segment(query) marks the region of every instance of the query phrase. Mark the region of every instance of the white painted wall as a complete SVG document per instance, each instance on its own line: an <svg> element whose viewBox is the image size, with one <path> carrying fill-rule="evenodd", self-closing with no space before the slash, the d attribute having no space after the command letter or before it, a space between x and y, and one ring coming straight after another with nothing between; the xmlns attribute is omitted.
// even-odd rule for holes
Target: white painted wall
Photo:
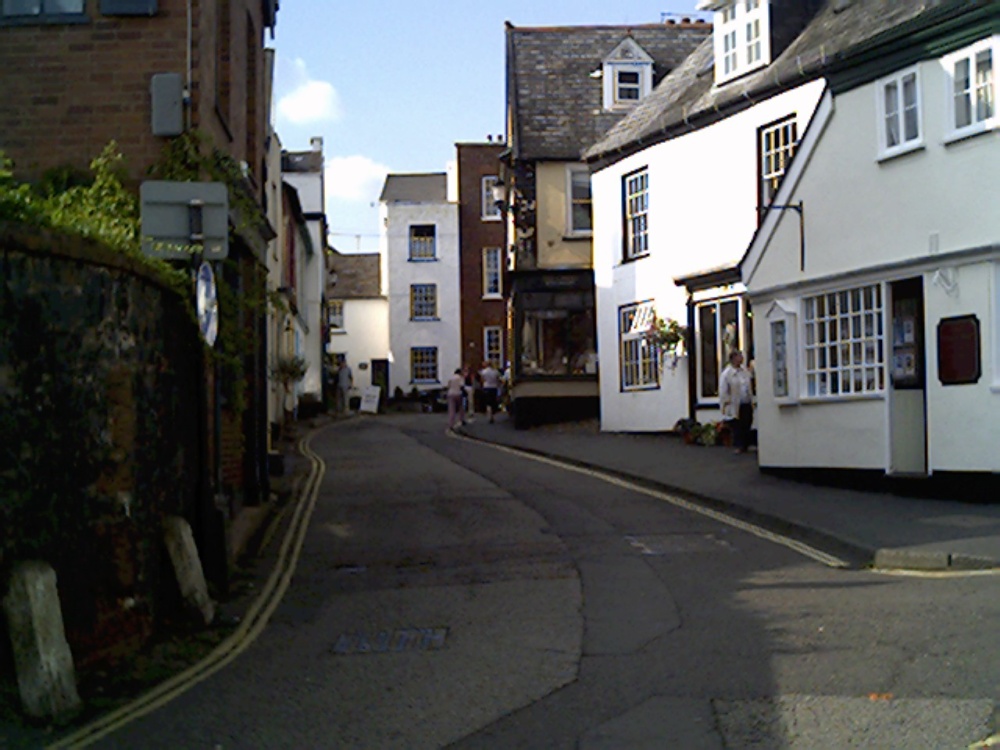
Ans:
<svg viewBox="0 0 1000 750"><path fill-rule="evenodd" d="M300 394L309 394L317 398L322 398L322 363L325 344L322 334L322 299L325 285L326 261L324 254L326 243L323 233L323 222L319 219L308 219L307 224L314 252L306 254L298 268L301 303L299 309L299 315L305 323L299 353L307 362L308 369L299 387ZM299 173L290 172L283 175L283 180L296 188L303 211L306 215L323 212L323 174L319 172Z"/></svg>
<svg viewBox="0 0 1000 750"><path fill-rule="evenodd" d="M383 203L383 231L388 283L389 325L390 392L397 387L408 393L415 384L421 391L435 386L412 383L410 368L410 348L420 346L436 346L438 350L438 379L443 386L454 369L461 366L458 219L458 206L454 203ZM437 285L439 319L435 321L410 321L410 284L433 283ZM409 261L409 227L413 224L435 224L436 230L437 261Z"/></svg>
<svg viewBox="0 0 1000 750"><path fill-rule="evenodd" d="M387 297L366 299L351 299L343 300L344 310L344 332L330 334L330 352L345 353L347 362L351 368L356 390L371 385L371 360L376 359L387 359L389 351L389 305ZM368 363L368 368L364 371L358 366L362 363Z"/></svg>
<svg viewBox="0 0 1000 750"><path fill-rule="evenodd" d="M878 162L877 86L873 83L838 96L830 119L798 183L788 185L787 202L805 202L806 264L800 271L798 223L794 213L784 214L758 262L743 267L755 309L762 312L778 297L792 309L800 308L802 295L920 276L924 285L928 467L932 471L948 470L998 471L1000 455L996 448L1000 410L1000 274L1000 212L996 211L997 176L1000 172L1000 141L995 131L950 144L944 143L948 84L939 61L920 63L924 147L884 162ZM773 397L769 322L761 315L754 317L757 348L760 463L764 466L862 468L888 469L889 463L888 399L893 396L779 406ZM943 317L973 314L980 320L983 375L977 384L942 386L937 375L937 325ZM950 294L934 279L941 268L956 280ZM988 248L972 258L948 258L947 253Z"/></svg>
<svg viewBox="0 0 1000 750"><path fill-rule="evenodd" d="M640 431L669 429L688 412L686 375L671 375L669 386L658 391L621 393L618 354L618 308L629 303L653 299L659 315L686 323L686 294L672 279L739 261L757 229L757 128L792 114L797 114L799 134L803 132L823 92L824 82L815 81L763 102L721 122L649 148L595 173L591 179L594 208L594 258L602 414L602 429ZM645 166L649 169L649 256L634 262L622 263L622 177ZM684 378L683 385L672 381Z"/></svg>

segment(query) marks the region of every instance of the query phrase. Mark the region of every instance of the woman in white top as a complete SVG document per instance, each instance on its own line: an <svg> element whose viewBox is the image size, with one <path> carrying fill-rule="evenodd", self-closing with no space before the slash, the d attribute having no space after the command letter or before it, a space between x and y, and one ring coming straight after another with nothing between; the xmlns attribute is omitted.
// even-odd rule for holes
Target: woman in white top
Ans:
<svg viewBox="0 0 1000 750"><path fill-rule="evenodd" d="M728 364L721 374L719 389L720 405L724 419L732 425L734 434L734 446L739 454L747 452L753 416L752 393L752 373L743 366L743 354L734 350L730 355Z"/></svg>
<svg viewBox="0 0 1000 750"><path fill-rule="evenodd" d="M448 419L448 429L453 430L456 426L456 422L460 425L464 423L465 419L463 400L465 381L461 368L457 368L448 382L447 387Z"/></svg>

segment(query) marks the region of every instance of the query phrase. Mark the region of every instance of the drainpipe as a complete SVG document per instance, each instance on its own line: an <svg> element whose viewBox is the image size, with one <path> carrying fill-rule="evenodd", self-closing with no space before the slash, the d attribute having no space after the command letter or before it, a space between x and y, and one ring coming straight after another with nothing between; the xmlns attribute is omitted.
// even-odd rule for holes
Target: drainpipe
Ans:
<svg viewBox="0 0 1000 750"><path fill-rule="evenodd" d="M697 343L695 323L695 307L693 301L693 295L689 290L687 300L687 325L689 350L688 351L688 366L689 416L690 420L696 420L697 390L697 370L699 354L697 350Z"/></svg>

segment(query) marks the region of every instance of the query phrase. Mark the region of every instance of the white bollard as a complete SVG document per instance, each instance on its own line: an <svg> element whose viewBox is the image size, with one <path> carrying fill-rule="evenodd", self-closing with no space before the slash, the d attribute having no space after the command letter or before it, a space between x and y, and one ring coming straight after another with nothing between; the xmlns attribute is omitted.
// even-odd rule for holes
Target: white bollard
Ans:
<svg viewBox="0 0 1000 750"><path fill-rule="evenodd" d="M16 565L11 573L8 590L3 602L12 644L19 688L23 706L27 715L33 718L61 722L70 718L82 707L76 686L73 658L66 639L57 588L55 571L46 563L38 561L26 561Z"/></svg>
<svg viewBox="0 0 1000 750"><path fill-rule="evenodd" d="M171 516L164 519L164 533L165 543L173 566L180 591L186 603L201 615L206 626L214 620L215 606L209 596L202 566L191 528L187 521L181 517Z"/></svg>

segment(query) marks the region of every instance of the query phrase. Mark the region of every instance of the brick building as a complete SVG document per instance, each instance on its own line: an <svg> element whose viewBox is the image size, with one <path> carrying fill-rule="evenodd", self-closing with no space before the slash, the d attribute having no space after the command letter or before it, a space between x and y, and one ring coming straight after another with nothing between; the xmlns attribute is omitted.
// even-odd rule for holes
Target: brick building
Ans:
<svg viewBox="0 0 1000 750"><path fill-rule="evenodd" d="M170 91L175 79L159 79L165 88L156 110L179 115L182 130L197 129L216 147L247 166L247 175L258 197L262 186L266 106L264 30L275 26L277 0L65 0L58 2L5 2L0 9L0 75L3 105L0 109L0 148L14 161L18 177L31 180L51 168L71 165L82 169L113 139L126 157L129 176L139 181L160 155L167 137L154 134L151 86L155 75L179 75L181 91Z"/></svg>
<svg viewBox="0 0 1000 750"><path fill-rule="evenodd" d="M505 147L500 138L495 142L457 144L459 192L460 272L462 358L464 362L478 369L486 359L502 370L507 357L505 343L506 315L503 297L503 278L505 266L504 229L501 213L493 200L493 188L498 178L500 164L499 157Z"/></svg>
<svg viewBox="0 0 1000 750"><path fill-rule="evenodd" d="M268 121L273 55L264 48L264 33L275 25L278 0L5 0L0 6L0 151L13 161L16 178L29 181L81 171L113 140L123 155L127 186L137 189L155 164L171 163L167 179L225 181L229 189L230 229L228 260L215 262L216 283L228 289L232 307L222 312L223 336L229 312L229 337L240 342L241 354L216 367L204 356L204 379L211 391L198 428L209 482L199 499L202 517L193 519L201 550L231 550L232 539L222 538L244 506L267 496L267 383L264 291L267 244L275 235L263 212L266 207ZM187 135L201 150L200 159L166 159L166 148ZM206 571L222 586L226 582L225 554ZM233 165L224 177L219 175L222 164Z"/></svg>

